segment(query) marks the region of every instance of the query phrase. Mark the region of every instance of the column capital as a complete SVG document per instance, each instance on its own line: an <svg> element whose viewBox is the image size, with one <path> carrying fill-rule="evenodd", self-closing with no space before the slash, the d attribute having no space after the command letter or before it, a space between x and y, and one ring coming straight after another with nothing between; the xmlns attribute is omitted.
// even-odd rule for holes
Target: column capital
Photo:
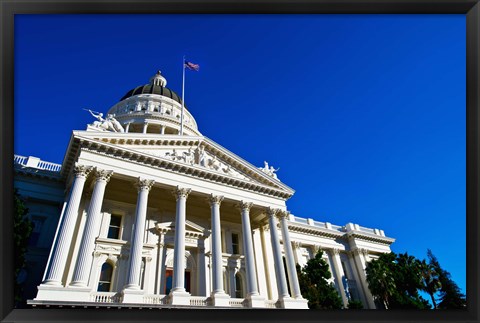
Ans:
<svg viewBox="0 0 480 323"><path fill-rule="evenodd" d="M189 188L180 188L178 185L172 192L172 193L175 197L176 201L177 200L182 197L184 198L188 198L189 193L190 195L191 189Z"/></svg>
<svg viewBox="0 0 480 323"><path fill-rule="evenodd" d="M113 174L113 171L111 170L105 170L95 167L94 172L96 179L97 183L99 181L105 181L107 184Z"/></svg>
<svg viewBox="0 0 480 323"><path fill-rule="evenodd" d="M267 215L270 217L272 217L276 215L280 210L275 208L269 207L267 207L266 210Z"/></svg>
<svg viewBox="0 0 480 323"><path fill-rule="evenodd" d="M251 208L253 204L252 202L246 202L242 200L242 201L238 202L240 203L235 204L235 208L239 209L241 211L247 210L245 211L250 211Z"/></svg>
<svg viewBox="0 0 480 323"><path fill-rule="evenodd" d="M311 247L314 253L314 257L321 249L319 245L312 245Z"/></svg>
<svg viewBox="0 0 480 323"><path fill-rule="evenodd" d="M333 249L330 249L333 255L336 256L340 255L340 249L336 248L331 248Z"/></svg>
<svg viewBox="0 0 480 323"><path fill-rule="evenodd" d="M352 250L353 254L356 255L361 255L361 254L365 256L368 255L368 250L364 248L356 248Z"/></svg>
<svg viewBox="0 0 480 323"><path fill-rule="evenodd" d="M212 208L215 205L221 206L220 205L224 198L224 196L210 194L210 195L207 199L207 200Z"/></svg>
<svg viewBox="0 0 480 323"><path fill-rule="evenodd" d="M92 168L91 166L87 166L76 163L73 170L75 177L81 177L86 178L89 174L91 172Z"/></svg>
<svg viewBox="0 0 480 323"><path fill-rule="evenodd" d="M143 190L150 191L151 188L155 181L153 180L146 179L142 179L140 176L137 180L136 184L135 182L135 187L137 188L139 192Z"/></svg>
<svg viewBox="0 0 480 323"><path fill-rule="evenodd" d="M288 215L289 217L290 212L285 210L280 210L277 212L277 216L279 219L283 219L284 218L288 220Z"/></svg>
<svg viewBox="0 0 480 323"><path fill-rule="evenodd" d="M297 241L293 241L292 243L294 248L296 248L296 249L300 248L302 244L300 243L302 242Z"/></svg>

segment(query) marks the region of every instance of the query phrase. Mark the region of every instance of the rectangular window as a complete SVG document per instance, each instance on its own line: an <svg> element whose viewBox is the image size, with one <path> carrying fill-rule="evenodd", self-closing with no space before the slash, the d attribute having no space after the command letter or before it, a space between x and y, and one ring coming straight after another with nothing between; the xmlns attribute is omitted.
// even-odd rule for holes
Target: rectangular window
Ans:
<svg viewBox="0 0 480 323"><path fill-rule="evenodd" d="M28 245L31 246L37 246L40 235L45 221L45 217L36 216L32 216L31 220L33 227L32 231L29 238Z"/></svg>
<svg viewBox="0 0 480 323"><path fill-rule="evenodd" d="M123 216L119 215L112 214L111 216L108 233L107 237L113 239L119 239L120 237L120 232L122 217Z"/></svg>
<svg viewBox="0 0 480 323"><path fill-rule="evenodd" d="M235 254L239 254L239 235L235 233L232 233L232 253Z"/></svg>

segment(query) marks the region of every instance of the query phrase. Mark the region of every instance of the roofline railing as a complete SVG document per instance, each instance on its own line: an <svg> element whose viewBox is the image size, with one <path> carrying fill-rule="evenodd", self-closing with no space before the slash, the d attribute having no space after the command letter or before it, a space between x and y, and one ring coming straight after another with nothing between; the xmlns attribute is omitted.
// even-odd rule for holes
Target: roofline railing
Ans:
<svg viewBox="0 0 480 323"><path fill-rule="evenodd" d="M27 167L54 172L60 172L62 167L62 165L60 164L44 161L39 158L32 156L28 156L28 157L14 154L14 164L18 164Z"/></svg>

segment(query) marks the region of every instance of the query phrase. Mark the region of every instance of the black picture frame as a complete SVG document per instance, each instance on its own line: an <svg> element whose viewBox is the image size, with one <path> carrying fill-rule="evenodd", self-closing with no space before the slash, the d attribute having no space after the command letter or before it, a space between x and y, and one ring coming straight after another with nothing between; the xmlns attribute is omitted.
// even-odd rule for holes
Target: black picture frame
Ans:
<svg viewBox="0 0 480 323"><path fill-rule="evenodd" d="M231 0L196 0L111 1L79 2L62 0L48 1L0 0L1 40L1 81L0 96L1 100L0 165L0 204L1 208L0 225L1 230L0 267L0 316L2 322L69 321L183 321L199 322L204 321L324 321L340 322L365 321L393 322L397 321L422 322L437 321L478 322L479 294L478 282L479 272L479 214L478 210L479 158L479 97L480 5L477 0L437 0L433 1L397 0L315 0L308 1L280 0L235 1ZM289 13L360 14L364 13L403 14L466 14L467 91L466 95L467 191L466 201L467 211L466 239L467 267L467 309L455 311L384 311L380 310L318 311L292 310L211 310L105 309L44 309L13 309L13 239L12 235L13 185L14 63L14 14L108 14L194 13L236 14L241 13Z"/></svg>

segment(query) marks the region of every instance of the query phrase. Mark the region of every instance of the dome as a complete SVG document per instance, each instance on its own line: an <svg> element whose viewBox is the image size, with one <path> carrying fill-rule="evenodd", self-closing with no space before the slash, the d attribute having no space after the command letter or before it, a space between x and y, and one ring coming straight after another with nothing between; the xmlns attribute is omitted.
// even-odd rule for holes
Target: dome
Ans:
<svg viewBox="0 0 480 323"><path fill-rule="evenodd" d="M162 76L159 70L151 79L149 84L141 85L143 86L138 86L130 90L119 100L122 101L133 96L143 94L151 94L160 95L171 99L181 104L182 104L181 98L173 91L165 87L167 82L165 78Z"/></svg>
<svg viewBox="0 0 480 323"><path fill-rule="evenodd" d="M125 132L132 133L149 133L161 135L181 134L194 136L201 135L199 131L195 120L185 106L182 106L182 100L176 93L166 87L168 81L158 70L155 75L150 78L150 82L144 85L135 87L129 91L113 106L108 110L108 114L114 117L123 128Z"/></svg>

